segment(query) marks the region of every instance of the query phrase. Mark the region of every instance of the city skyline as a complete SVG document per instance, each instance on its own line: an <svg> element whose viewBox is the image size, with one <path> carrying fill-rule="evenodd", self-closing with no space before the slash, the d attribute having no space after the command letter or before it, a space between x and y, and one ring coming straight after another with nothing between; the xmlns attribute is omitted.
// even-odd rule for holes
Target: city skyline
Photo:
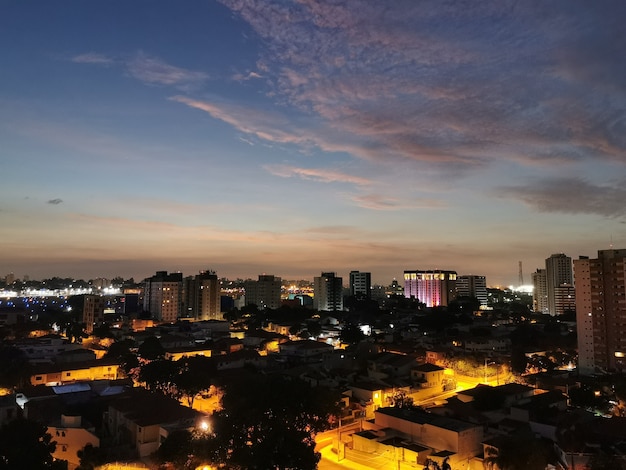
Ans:
<svg viewBox="0 0 626 470"><path fill-rule="evenodd" d="M626 158L626 37L621 23L626 7L622 1L486 2L367 1L291 2L265 0L94 2L29 0L3 3L0 27L2 70L0 81L0 274L15 273L18 278L123 276L142 279L162 270L190 274L213 268L220 277L245 278L267 273L287 279L310 279L330 270L345 278L352 269L371 273L375 285L402 279L403 270L455 270L460 275L486 275L488 285L518 284L518 261L523 261L525 284L550 255L563 252L573 259L615 246L626 246L626 192L623 188Z"/></svg>

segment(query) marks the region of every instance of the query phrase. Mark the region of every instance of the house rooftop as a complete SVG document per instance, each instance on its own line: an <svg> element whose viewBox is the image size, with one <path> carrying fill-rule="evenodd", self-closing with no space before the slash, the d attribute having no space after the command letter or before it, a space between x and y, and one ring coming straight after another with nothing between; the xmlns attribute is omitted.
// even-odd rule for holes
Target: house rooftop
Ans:
<svg viewBox="0 0 626 470"><path fill-rule="evenodd" d="M427 424L449 430L459 432L476 427L476 425L452 418L441 416L426 412L420 409L392 407L387 407L383 408L379 408L376 412L419 424Z"/></svg>
<svg viewBox="0 0 626 470"><path fill-rule="evenodd" d="M151 392L140 388L134 388L110 404L110 406L124 414L127 418L140 426L163 425L182 420L195 419L203 415L202 413L182 405L178 401L160 394Z"/></svg>
<svg viewBox="0 0 626 470"><path fill-rule="evenodd" d="M412 368L414 370L415 370L419 372L430 372L441 371L445 370L444 368L434 364L430 363L424 363Z"/></svg>

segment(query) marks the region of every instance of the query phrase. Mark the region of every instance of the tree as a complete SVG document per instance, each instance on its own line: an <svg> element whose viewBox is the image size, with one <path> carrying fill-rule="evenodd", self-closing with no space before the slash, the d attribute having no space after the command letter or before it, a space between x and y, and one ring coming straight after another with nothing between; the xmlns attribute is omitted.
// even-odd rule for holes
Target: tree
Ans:
<svg viewBox="0 0 626 470"><path fill-rule="evenodd" d="M55 460L52 455L56 448L56 444L47 430L46 426L34 421L20 418L9 422L0 428L0 469L4 470L37 469L50 469L59 470L67 468L67 461Z"/></svg>
<svg viewBox="0 0 626 470"><path fill-rule="evenodd" d="M78 451L77 454L80 460L80 464L75 470L94 470L97 466L101 465L106 462L106 456L104 451L99 447L95 447L91 444L87 444L83 449Z"/></svg>
<svg viewBox="0 0 626 470"><path fill-rule="evenodd" d="M175 430L170 433L158 450L156 457L162 463L171 463L177 468L187 468L190 457L193 453L194 445L193 434L188 430L185 429L181 430Z"/></svg>
<svg viewBox="0 0 626 470"><path fill-rule="evenodd" d="M360 326L350 323L344 324L344 326L340 334L340 339L343 343L352 344L356 344L363 340L365 336L363 332L359 327Z"/></svg>
<svg viewBox="0 0 626 470"><path fill-rule="evenodd" d="M173 361L164 359L158 359L141 365L139 376L139 381L145 383L146 389L159 391L168 396L178 399L180 394L176 386L176 379L179 373L179 367L177 363Z"/></svg>
<svg viewBox="0 0 626 470"><path fill-rule="evenodd" d="M138 354L141 359L150 360L154 360L162 358L165 356L165 351L159 340L156 336L148 336L144 341L138 348Z"/></svg>
<svg viewBox="0 0 626 470"><path fill-rule="evenodd" d="M17 348L12 346L0 346L0 387L11 388L25 386L29 381L31 367L27 357L24 352Z"/></svg>
<svg viewBox="0 0 626 470"><path fill-rule="evenodd" d="M212 461L232 469L288 469L311 470L316 469L320 456L315 450L314 435L329 428L329 419L338 413L338 397L326 389L310 387L307 383L299 379L276 375L268 376L259 374L247 376L236 383L226 386L221 410L213 414L212 423L213 430L204 447Z"/></svg>
<svg viewBox="0 0 626 470"><path fill-rule="evenodd" d="M188 406L192 408L196 396L203 391L209 390L216 372L215 363L210 358L202 356L195 356L191 357L184 357L177 361L179 373L174 379L178 391L187 399Z"/></svg>

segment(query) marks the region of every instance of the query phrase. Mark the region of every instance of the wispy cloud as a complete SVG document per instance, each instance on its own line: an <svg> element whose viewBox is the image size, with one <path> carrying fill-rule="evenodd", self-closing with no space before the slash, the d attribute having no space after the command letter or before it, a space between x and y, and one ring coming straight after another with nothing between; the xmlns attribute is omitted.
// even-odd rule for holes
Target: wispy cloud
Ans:
<svg viewBox="0 0 626 470"><path fill-rule="evenodd" d="M443 202L435 199L416 199L408 198L404 200L392 197L389 197L378 194L353 195L352 199L358 206L369 209L383 211L391 211L411 209L440 209L446 206Z"/></svg>
<svg viewBox="0 0 626 470"><path fill-rule="evenodd" d="M71 58L71 61L77 63L91 64L104 65L109 65L114 63L115 61L114 59L103 54L93 52L77 55Z"/></svg>
<svg viewBox="0 0 626 470"><path fill-rule="evenodd" d="M190 85L200 83L208 79L208 74L171 65L156 57L152 57L141 52L126 62L127 69L131 76L139 80L149 84L172 85Z"/></svg>
<svg viewBox="0 0 626 470"><path fill-rule="evenodd" d="M113 58L104 54L93 52L86 53L74 56L70 60L75 63L90 64L104 66L117 65L123 68L130 76L147 84L155 85L174 86L182 90L186 90L197 86L209 79L209 75L204 72L191 70L170 64L158 57L152 56L140 51L135 54L128 57Z"/></svg>
<svg viewBox="0 0 626 470"><path fill-rule="evenodd" d="M598 185L581 178L557 178L542 180L522 186L513 186L501 187L496 190L498 195L519 200L539 212L547 212L571 214L591 214L609 217L626 217L626 190L622 181L610 184Z"/></svg>
<svg viewBox="0 0 626 470"><path fill-rule="evenodd" d="M233 79L241 82L250 80L254 79L258 79L262 78L262 75L256 72L251 71L246 74L238 73L234 75L233 74Z"/></svg>
<svg viewBox="0 0 626 470"><path fill-rule="evenodd" d="M305 179L326 183L333 183L337 182L358 185L369 185L374 182L369 179L351 175L338 171L334 170L310 168L304 168L285 165L269 165L264 167L269 172L274 175L287 178L296 176Z"/></svg>
<svg viewBox="0 0 626 470"><path fill-rule="evenodd" d="M626 14L626 3L611 0L591 7L575 4L566 9L556 3L488 2L463 6L456 2L397 2L392 5L375 0L335 1L331 2L306 0L290 3L268 0L221 0L247 22L267 45L260 60L266 67L264 74L278 98L325 120L326 128L344 132L343 140L325 137L319 141L352 151L355 156L381 161L402 158L432 167L449 176L459 176L507 159L530 167L550 163L571 164L589 160L626 162L626 87L626 63L622 56L626 41L619 19Z"/></svg>
<svg viewBox="0 0 626 470"><path fill-rule="evenodd" d="M175 101L205 112L209 114L214 118L222 121L232 126L236 129L244 133L253 135L263 140L280 143L311 144L311 140L293 132L289 132L289 125L287 121L278 116L256 110L252 108L229 104L219 103L215 103L204 100L198 100L178 95L169 98L170 100Z"/></svg>
<svg viewBox="0 0 626 470"><path fill-rule="evenodd" d="M54 205L58 205L62 203L63 201L63 200L59 198L55 198L55 199L48 200L47 203L48 204Z"/></svg>

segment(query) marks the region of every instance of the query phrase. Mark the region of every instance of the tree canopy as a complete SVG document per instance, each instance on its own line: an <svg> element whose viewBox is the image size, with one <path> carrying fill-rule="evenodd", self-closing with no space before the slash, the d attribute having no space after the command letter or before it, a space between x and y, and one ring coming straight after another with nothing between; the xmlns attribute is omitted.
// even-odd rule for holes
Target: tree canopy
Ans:
<svg viewBox="0 0 626 470"><path fill-rule="evenodd" d="M0 346L0 387L10 388L25 386L29 381L31 367L27 357L23 351L13 346Z"/></svg>
<svg viewBox="0 0 626 470"><path fill-rule="evenodd" d="M45 426L34 421L25 419L17 419L4 424L0 429L0 469L14 470L25 469L52 469L59 470L67 468L67 461L53 459L52 454L56 448L56 443L52 439Z"/></svg>
<svg viewBox="0 0 626 470"><path fill-rule="evenodd" d="M221 410L213 414L212 433L206 442L207 457L215 463L223 464L232 469L288 469L311 470L316 469L320 456L315 451L314 434L329 428L329 420L338 410L338 397L325 389L311 387L303 380L277 375L252 375L226 387Z"/></svg>

